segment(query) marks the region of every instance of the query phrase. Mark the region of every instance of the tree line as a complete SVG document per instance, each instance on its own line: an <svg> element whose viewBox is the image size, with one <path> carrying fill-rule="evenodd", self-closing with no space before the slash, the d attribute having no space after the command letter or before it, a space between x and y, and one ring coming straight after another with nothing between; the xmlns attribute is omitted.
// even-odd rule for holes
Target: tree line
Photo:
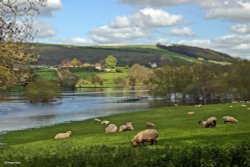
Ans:
<svg viewBox="0 0 250 167"><path fill-rule="evenodd" d="M175 100L179 99L184 103L191 99L196 102L200 102L200 101L204 104L217 100L217 102L222 102L229 99L241 98L248 99L250 98L250 77L249 73L250 69L250 61L242 60L229 66L210 65L202 64L196 64L185 66L166 66L162 68L156 69L146 83L150 91L150 94L155 97L161 97L170 100L174 98Z"/></svg>

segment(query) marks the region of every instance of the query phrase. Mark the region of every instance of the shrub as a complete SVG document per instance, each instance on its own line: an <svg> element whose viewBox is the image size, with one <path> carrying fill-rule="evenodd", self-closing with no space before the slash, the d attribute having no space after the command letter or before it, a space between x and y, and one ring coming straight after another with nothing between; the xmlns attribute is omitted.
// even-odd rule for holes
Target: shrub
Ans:
<svg viewBox="0 0 250 167"><path fill-rule="evenodd" d="M116 77L118 78L114 78L114 83L120 86L126 86L127 82L127 80L126 79L121 77Z"/></svg>
<svg viewBox="0 0 250 167"><path fill-rule="evenodd" d="M59 86L57 82L52 80L48 80L38 79L38 78L33 81L31 81L28 85L26 90L25 93L26 98L31 102L48 102L52 100L54 98L58 96L59 96Z"/></svg>

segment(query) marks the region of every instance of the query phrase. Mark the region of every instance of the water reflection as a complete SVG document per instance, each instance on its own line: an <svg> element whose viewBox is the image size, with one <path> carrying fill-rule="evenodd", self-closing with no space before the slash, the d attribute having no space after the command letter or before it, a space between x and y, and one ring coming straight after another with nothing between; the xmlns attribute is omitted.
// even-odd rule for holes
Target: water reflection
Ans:
<svg viewBox="0 0 250 167"><path fill-rule="evenodd" d="M142 101L127 103L117 103L117 100L125 97L140 96L148 96L148 91L144 90L113 89L107 88L109 89L80 89L76 91L67 91L63 92L63 96L55 102L48 104L30 104L24 99L22 94L12 93L5 95L5 99L9 100L0 101L0 131L13 130L36 127L44 126L59 123L70 121L81 120L102 116L121 113L138 111L142 111L148 109L149 105L147 101Z"/></svg>

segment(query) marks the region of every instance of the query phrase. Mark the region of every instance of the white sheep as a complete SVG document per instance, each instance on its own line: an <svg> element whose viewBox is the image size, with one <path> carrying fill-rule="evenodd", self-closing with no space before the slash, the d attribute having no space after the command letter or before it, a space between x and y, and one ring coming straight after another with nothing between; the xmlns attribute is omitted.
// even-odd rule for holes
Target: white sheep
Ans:
<svg viewBox="0 0 250 167"><path fill-rule="evenodd" d="M110 121L104 120L100 123L103 125L107 125L111 122Z"/></svg>
<svg viewBox="0 0 250 167"><path fill-rule="evenodd" d="M205 128L212 127L210 128L216 127L216 123L217 121L216 117L211 117L209 118L205 121L199 121L199 124L203 124L201 125Z"/></svg>
<svg viewBox="0 0 250 167"><path fill-rule="evenodd" d="M105 128L105 132L108 133L112 133L117 132L118 128L115 124L110 124Z"/></svg>
<svg viewBox="0 0 250 167"><path fill-rule="evenodd" d="M250 111L250 107L248 107L247 110Z"/></svg>
<svg viewBox="0 0 250 167"><path fill-rule="evenodd" d="M150 122L146 122L146 126L147 128L151 128L156 126L154 123Z"/></svg>
<svg viewBox="0 0 250 167"><path fill-rule="evenodd" d="M129 131L134 130L134 128L132 122L128 122L124 125L122 125L120 126L118 131L120 132L125 131Z"/></svg>
<svg viewBox="0 0 250 167"><path fill-rule="evenodd" d="M131 141L132 146L135 147L142 144L143 146L144 142L151 142L151 145L156 144L157 144L157 137L159 136L159 132L156 130L152 129L149 129L142 131L136 134L132 140Z"/></svg>
<svg viewBox="0 0 250 167"><path fill-rule="evenodd" d="M95 122L99 123L103 122L99 119L98 118L94 119Z"/></svg>
<svg viewBox="0 0 250 167"><path fill-rule="evenodd" d="M197 104L199 105L193 105L197 108L199 108L203 105L201 104Z"/></svg>
<svg viewBox="0 0 250 167"><path fill-rule="evenodd" d="M245 105L240 105L243 107L248 107Z"/></svg>
<svg viewBox="0 0 250 167"><path fill-rule="evenodd" d="M233 123L238 123L238 120L231 116L225 116L222 118L224 121L224 123L228 123L226 122Z"/></svg>
<svg viewBox="0 0 250 167"><path fill-rule="evenodd" d="M66 133L60 133L58 134L53 138L57 139L61 139L70 137L72 133L71 131L67 131Z"/></svg>
<svg viewBox="0 0 250 167"><path fill-rule="evenodd" d="M134 128L132 122L127 122L126 125L127 125L127 129L130 130L134 130Z"/></svg>
<svg viewBox="0 0 250 167"><path fill-rule="evenodd" d="M195 112L189 112L186 114L191 115L195 114Z"/></svg>
<svg viewBox="0 0 250 167"><path fill-rule="evenodd" d="M119 128L119 132L126 131L127 131L127 125L121 125Z"/></svg>

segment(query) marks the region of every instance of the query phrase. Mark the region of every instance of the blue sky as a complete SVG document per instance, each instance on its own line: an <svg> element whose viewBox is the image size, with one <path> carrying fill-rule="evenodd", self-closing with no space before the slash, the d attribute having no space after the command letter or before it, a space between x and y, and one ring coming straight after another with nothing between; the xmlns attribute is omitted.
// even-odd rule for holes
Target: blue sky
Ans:
<svg viewBox="0 0 250 167"><path fill-rule="evenodd" d="M250 59L250 1L248 0L159 0L93 0L89 1L77 0L72 1L68 0L48 0L47 5L41 12L41 16L37 18L36 25L38 32L36 36L36 41L40 42L49 43L77 45L87 46L90 45L115 45L119 44L123 45L144 44L155 44L158 42L168 45L174 44L183 44L208 48L230 54L230 55Z"/></svg>

